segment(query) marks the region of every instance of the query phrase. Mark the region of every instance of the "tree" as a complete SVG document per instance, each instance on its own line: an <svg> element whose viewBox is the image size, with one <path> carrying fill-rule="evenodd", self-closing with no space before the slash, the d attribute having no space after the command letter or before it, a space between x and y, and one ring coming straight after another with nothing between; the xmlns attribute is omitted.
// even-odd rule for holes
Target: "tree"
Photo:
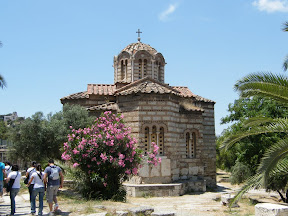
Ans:
<svg viewBox="0 0 288 216"><path fill-rule="evenodd" d="M229 123L233 123L230 127L223 132L220 137L217 138L217 167L230 171L233 169L232 176L233 182L240 183L246 178L242 178L242 174L236 171L243 172L239 169L239 165L247 167L247 173L255 174L259 163L264 153L271 145L279 140L283 135L274 133L269 136L261 134L247 137L243 139L226 151L220 151L219 148L225 138L233 134L243 131L243 126L242 124L246 119L254 117L262 117L264 116L273 118L286 117L288 116L288 109L284 107L279 103L270 99L262 98L256 96L252 98L241 98L230 104L228 110L230 114L221 119L221 124ZM236 164L238 167L233 168ZM249 175L243 175L247 177ZM238 175L239 179L236 179Z"/></svg>
<svg viewBox="0 0 288 216"><path fill-rule="evenodd" d="M4 87L6 87L6 82L3 76L0 74L0 86L3 90ZM0 42L0 47L4 46L3 45L1 41Z"/></svg>
<svg viewBox="0 0 288 216"><path fill-rule="evenodd" d="M8 133L7 135L8 131L8 128L5 122L4 121L0 121L0 139L5 140L8 138Z"/></svg>
<svg viewBox="0 0 288 216"><path fill-rule="evenodd" d="M284 61L283 66L284 71L287 71L288 67L288 57L287 55ZM288 32L288 22L284 23L283 31L286 32Z"/></svg>
<svg viewBox="0 0 288 216"><path fill-rule="evenodd" d="M247 180L245 184L237 194L234 199L235 200L239 199L246 191L252 188L257 188L262 187L267 188L270 180L280 173L287 173L288 163L288 139L287 135L288 129L288 120L286 117L272 118L266 117L262 117L248 118L243 124L246 130L232 134L225 139L223 143L223 148L228 149L236 143L243 139L252 135L265 134L268 136L273 133L280 133L284 136L273 144L264 154L257 169L256 174ZM269 98L283 104L283 108L288 106L288 77L281 75L275 75L271 73L253 73L239 80L235 85L235 90L239 92L241 97L248 98L256 96L260 96L264 98Z"/></svg>
<svg viewBox="0 0 288 216"><path fill-rule="evenodd" d="M36 113L30 118L28 118L11 128L9 137L12 141L12 145L9 150L9 158L13 160L19 158L27 162L32 160L41 161L50 158L60 159L62 153L63 144L67 138L67 134L69 133L71 125L79 128L91 124L94 118L88 116L88 111L84 108L78 105L66 105L63 107L63 111L57 112L55 115L49 114L46 118L41 111Z"/></svg>

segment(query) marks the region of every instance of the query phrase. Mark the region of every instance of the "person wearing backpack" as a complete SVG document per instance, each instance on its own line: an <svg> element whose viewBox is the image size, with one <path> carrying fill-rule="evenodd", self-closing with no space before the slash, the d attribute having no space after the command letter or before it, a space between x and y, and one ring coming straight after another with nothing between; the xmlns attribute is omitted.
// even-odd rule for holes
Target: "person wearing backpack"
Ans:
<svg viewBox="0 0 288 216"><path fill-rule="evenodd" d="M26 178L28 178L28 180L29 178L28 183L30 179L33 173L36 172L36 165L37 165L36 161L32 161L31 163L31 167L27 169L26 174ZM32 199L32 195L34 184L34 179L28 188L30 201L30 204ZM32 209L31 210L32 212Z"/></svg>
<svg viewBox="0 0 288 216"><path fill-rule="evenodd" d="M11 211L10 215L14 215L15 213L15 209L16 207L15 202L15 198L18 193L20 189L20 187L21 173L18 171L19 169L18 165L12 165L12 172L10 172L6 180L7 184L11 179L13 180L13 184L11 184L10 198L11 204Z"/></svg>
<svg viewBox="0 0 288 216"><path fill-rule="evenodd" d="M32 182L34 179L34 185L32 194L31 207L31 214L34 215L35 215L36 211L36 198L39 193L39 206L38 215L43 215L43 199L45 192L45 187L46 189L44 182L44 173L42 173L42 169L40 164L37 164L36 168L36 172L33 172L29 181L27 185L29 188L29 186Z"/></svg>
<svg viewBox="0 0 288 216"><path fill-rule="evenodd" d="M63 187L64 176L63 175L61 168L55 165L53 159L51 159L48 161L48 165L45 169L44 172L44 182L47 186L47 192L46 196L49 207L50 210L49 215L53 215L53 212L57 211L59 207L57 200L57 193L59 189ZM53 200L55 204L54 207L54 211L53 208Z"/></svg>

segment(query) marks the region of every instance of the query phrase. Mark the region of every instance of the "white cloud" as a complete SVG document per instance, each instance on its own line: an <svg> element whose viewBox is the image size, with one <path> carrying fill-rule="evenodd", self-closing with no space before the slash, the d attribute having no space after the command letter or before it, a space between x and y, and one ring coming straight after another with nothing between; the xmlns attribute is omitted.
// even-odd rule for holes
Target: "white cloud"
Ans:
<svg viewBox="0 0 288 216"><path fill-rule="evenodd" d="M162 21L167 21L169 16L170 15L175 12L176 8L177 8L178 4L174 3L176 4L170 4L168 8L164 11L159 14L159 19Z"/></svg>
<svg viewBox="0 0 288 216"><path fill-rule="evenodd" d="M260 11L265 11L269 13L278 12L288 12L288 0L257 0L253 2L253 5L257 7Z"/></svg>

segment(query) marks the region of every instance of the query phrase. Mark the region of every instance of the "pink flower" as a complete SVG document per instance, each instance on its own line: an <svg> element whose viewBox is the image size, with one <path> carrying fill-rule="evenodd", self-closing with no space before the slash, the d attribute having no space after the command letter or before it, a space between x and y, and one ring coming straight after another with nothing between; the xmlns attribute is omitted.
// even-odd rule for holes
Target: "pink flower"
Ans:
<svg viewBox="0 0 288 216"><path fill-rule="evenodd" d="M137 168L133 168L132 171L132 172L135 176L138 172L138 169Z"/></svg>
<svg viewBox="0 0 288 216"><path fill-rule="evenodd" d="M73 166L75 168L79 166L79 164L78 163L74 163Z"/></svg>
<svg viewBox="0 0 288 216"><path fill-rule="evenodd" d="M105 182L103 183L104 187L107 187L107 183Z"/></svg>
<svg viewBox="0 0 288 216"><path fill-rule="evenodd" d="M106 153L103 154L102 152L100 156L102 159L104 163L107 159Z"/></svg>
<svg viewBox="0 0 288 216"><path fill-rule="evenodd" d="M127 169L125 172L126 174L130 175L131 173L131 171Z"/></svg>
<svg viewBox="0 0 288 216"><path fill-rule="evenodd" d="M73 152L75 154L79 154L80 153L77 149L73 149L72 153Z"/></svg>

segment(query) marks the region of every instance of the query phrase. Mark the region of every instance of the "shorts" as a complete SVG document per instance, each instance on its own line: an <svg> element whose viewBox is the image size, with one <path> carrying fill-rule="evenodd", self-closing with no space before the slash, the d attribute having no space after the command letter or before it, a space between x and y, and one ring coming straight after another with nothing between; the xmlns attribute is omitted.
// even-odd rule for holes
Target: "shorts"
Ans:
<svg viewBox="0 0 288 216"><path fill-rule="evenodd" d="M59 189L59 185L55 185L57 186L47 186L47 191L46 198L48 203L53 203L53 198L57 196L57 193Z"/></svg>
<svg viewBox="0 0 288 216"><path fill-rule="evenodd" d="M0 193L3 193L3 181L0 181Z"/></svg>

